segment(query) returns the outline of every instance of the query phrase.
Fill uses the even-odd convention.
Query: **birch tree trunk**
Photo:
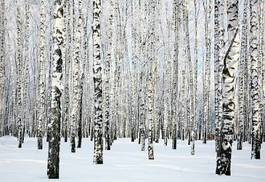
[[[93,0],[93,35],[92,33],[93,39],[93,70],[94,76],[93,74],[94,86],[94,139],[94,163],[97,164],[103,164],[103,135],[102,126],[103,122],[102,103],[103,98],[102,97],[102,70],[101,49],[101,28],[100,24],[101,10],[101,0]]]
[[[154,87],[155,82],[154,81],[156,69],[155,50],[155,19],[156,5],[155,0],[151,0],[150,4],[149,20],[148,18],[149,24],[149,34],[150,36],[148,42],[148,59],[150,67],[149,66],[148,76],[148,80],[147,101],[147,111],[148,131],[148,159],[150,160],[154,160],[153,138],[154,130],[154,103],[154,91],[155,85]]]
[[[218,151],[219,144],[217,144],[219,140],[218,139],[220,136],[220,130],[222,119],[222,71],[223,67],[224,51],[224,6],[224,0],[215,0],[214,26],[214,41],[215,39],[214,46],[214,58],[215,86],[215,123],[216,131],[215,129],[216,143],[216,151]]]
[[[130,68],[130,74],[131,78],[130,80],[131,92],[127,93],[130,94],[130,102],[128,102],[129,110],[131,111],[131,115],[129,115],[129,119],[131,122],[130,131],[131,129],[131,141],[134,142],[134,141],[137,137],[138,124],[137,123],[137,113],[138,109],[137,104],[138,99],[137,98],[137,80],[138,76],[137,67],[137,58],[138,54],[137,49],[137,40],[136,31],[137,23],[136,21],[137,15],[134,10],[137,8],[136,5],[137,1],[136,3],[132,1],[130,4],[126,4],[128,11],[127,13],[133,15],[130,17],[125,17],[129,20],[126,21],[130,21],[130,30],[132,37],[132,43],[131,47],[128,44],[128,38],[127,41],[127,46],[128,46],[127,50],[131,49],[132,53],[131,57],[132,61]],[[127,53],[128,55],[128,50]]]
[[[258,58],[258,63],[259,87],[259,93],[260,101],[259,99],[260,119],[261,125],[260,129],[261,135],[261,142],[262,144],[262,139],[263,131],[262,133],[263,123],[263,114],[262,112],[263,108],[264,100],[262,100],[263,93],[262,76],[263,54],[264,38],[263,40],[264,28],[264,22],[263,20],[264,16],[264,12],[263,8],[264,4],[264,0],[259,0],[259,6],[258,13],[259,17],[258,18],[259,22],[258,23],[259,29],[258,33],[259,32],[258,38],[259,42],[258,47],[259,51]]]
[[[145,149],[145,125],[144,118],[145,120],[144,111],[144,100],[143,96],[144,98],[143,88],[143,84],[140,85],[139,96],[140,94],[139,103],[140,101],[139,106],[140,107],[139,110],[140,110],[139,117],[139,143],[141,146],[141,151],[144,151]],[[143,76],[144,78],[143,74],[145,73],[141,72],[140,75],[140,83],[144,82],[143,81]]]
[[[113,53],[113,43],[112,45],[113,37],[114,26],[113,21],[113,12],[114,4],[112,0],[110,0],[110,12],[108,20],[109,29],[108,30],[108,41],[107,54],[105,66],[105,79],[106,77],[105,84],[105,108],[105,137],[105,148],[106,150],[110,150],[111,141],[110,130],[110,66],[112,61]]]
[[[51,109],[52,101],[52,80],[53,54],[54,54],[53,47],[54,43],[53,42],[53,25],[54,19],[53,15],[54,11],[54,2],[49,2],[48,14],[49,16],[48,23],[49,21],[47,29],[49,30],[49,38],[48,43],[49,41],[47,54],[48,62],[47,66],[48,68],[48,72],[46,76],[47,79],[46,84],[46,106],[47,106],[46,113],[47,121],[45,124],[47,125],[47,129],[46,136],[47,134],[46,141],[49,142],[50,138],[50,131],[48,126],[51,121],[52,115],[52,107]]]
[[[238,150],[242,150],[242,146],[243,138],[245,134],[245,126],[247,122],[247,96],[248,86],[247,88],[248,82],[247,76],[248,74],[248,67],[247,69],[248,61],[248,52],[247,48],[248,44],[248,24],[247,20],[248,16],[248,0],[244,0],[243,18],[242,22],[241,41],[240,60],[239,71],[239,102],[238,100],[239,108],[239,114],[238,118],[239,122],[239,130],[237,138],[237,148]]]
[[[71,152],[75,153],[76,149],[76,144],[75,140],[76,136],[76,131],[78,123],[81,122],[80,113],[79,114],[80,110],[81,104],[80,106],[81,93],[80,76],[80,72],[81,48],[81,27],[82,23],[81,12],[81,0],[79,0],[78,3],[78,12],[77,14],[78,18],[76,23],[77,25],[74,34],[74,41],[75,39],[74,45],[75,43],[74,52],[73,68],[73,97],[71,111]]]
[[[43,0],[41,0],[40,5],[40,39],[39,58],[39,78],[38,87],[39,91],[38,108],[38,126],[37,131],[38,145],[38,149],[42,149],[43,147],[43,125],[45,122],[45,96],[46,98],[45,91],[45,72],[44,68],[45,56],[45,45],[46,21],[46,12],[45,1]]]
[[[194,123],[194,97],[193,93],[194,95],[193,89],[194,91],[194,87],[193,76],[194,78],[193,71],[193,65],[191,59],[190,45],[189,26],[189,10],[188,5],[189,5],[187,0],[185,0],[183,3],[183,10],[184,26],[184,30],[185,36],[184,41],[186,46],[185,47],[185,56],[187,61],[188,71],[189,73],[187,79],[188,84],[187,85],[188,88],[187,89],[188,95],[187,102],[188,122],[187,120],[188,139],[188,144],[190,144],[191,138],[191,131],[193,127]]]
[[[261,78],[260,82],[261,104],[260,108],[261,110],[261,117],[262,133],[262,140],[265,141],[265,37],[265,26],[264,28],[265,22],[265,12],[264,14],[265,6],[265,2],[264,0],[260,0],[260,14],[259,18],[260,22],[259,21],[260,31],[259,29],[260,36],[259,34],[260,45],[259,50],[260,48],[260,73]]]
[[[252,130],[251,136],[252,146],[251,158],[253,157],[256,159],[260,159],[261,139],[261,123],[260,102],[260,79],[259,81],[260,76],[258,68],[259,56],[259,42],[258,38],[259,32],[259,1],[254,0],[250,0],[250,44],[249,49],[251,65],[251,76],[250,74],[251,79],[250,92],[252,101],[251,104],[251,112],[252,110],[251,118],[252,126],[251,130]]]
[[[84,80],[85,78],[84,73],[81,73],[80,84],[80,90],[79,105],[80,105],[79,110],[79,117],[77,129],[78,140],[77,144],[77,148],[81,148],[82,143],[82,139],[84,131],[83,124],[84,124],[83,121],[83,96],[84,84]],[[83,67],[85,67],[84,64]]]
[[[145,52],[144,37],[146,33],[145,29],[143,25],[145,23],[144,19],[145,15],[144,3],[139,3],[140,21],[140,36],[139,40],[140,48],[140,59],[143,61],[140,63],[141,69],[140,76],[139,81],[140,79],[139,102],[139,142],[141,146],[141,151],[144,151],[145,149],[146,127],[145,128],[146,109],[145,105],[146,95],[145,93],[146,89],[146,80],[145,65],[144,56]]]
[[[0,3],[0,98],[4,98],[5,79],[5,62],[6,64],[5,57],[5,26],[6,28],[5,19],[5,0],[1,0]],[[5,128],[4,115],[4,99],[1,99],[0,106],[0,135],[1,137],[4,133]]]
[[[211,15],[212,5],[212,1],[210,0],[208,0],[204,2],[205,20],[205,44],[206,48],[205,63],[204,71],[203,90],[203,98],[204,116],[203,127],[204,125],[203,132],[203,143],[206,143],[209,132],[209,128],[208,128],[210,121],[210,109],[209,105],[210,99],[210,69],[211,49],[211,42],[209,26]]]
[[[60,141],[60,133],[61,111],[61,103],[60,99],[61,99],[63,85],[62,84],[62,76],[63,78],[62,69],[63,64],[62,55],[62,48],[64,40],[63,33],[63,4],[61,0],[55,0],[53,6],[54,10],[53,11],[53,48],[52,71],[52,83],[51,106],[51,120],[48,125],[48,129],[50,132],[50,137],[48,147],[48,165],[47,174],[49,179],[59,179],[59,163]]]
[[[68,2],[65,2],[65,7],[66,5],[64,16],[64,20],[66,28],[66,34],[65,41],[66,39],[65,45],[66,43],[65,54],[65,62],[64,87],[64,114],[62,120],[63,118],[63,123],[62,130],[63,130],[64,141],[67,142],[68,138],[68,132],[69,128],[68,126],[70,118],[70,113],[71,115],[70,108],[70,83],[69,85],[70,79],[70,70],[72,57],[71,56],[72,52],[73,48],[72,50],[73,44],[72,46],[73,41],[72,30],[73,25],[72,12],[72,5],[70,1],[66,1]]]
[[[22,72],[23,52],[22,25],[23,27],[22,13],[22,9],[19,7],[17,7],[17,34],[16,53],[16,75],[17,79],[16,84],[16,91],[17,95],[16,99],[17,115],[17,125],[18,139],[19,145],[18,143],[18,148],[20,148],[22,147],[23,139],[23,130],[22,111]]]
[[[222,95],[223,103],[223,123],[221,127],[220,147],[218,147],[219,151],[217,151],[217,159],[216,174],[223,175],[231,175],[231,157],[232,153],[233,131],[233,126],[235,115],[235,75],[239,58],[240,45],[239,44],[239,35],[238,31],[239,27],[238,18],[238,0],[232,0],[227,3],[228,11],[227,9],[228,22],[227,26],[228,34],[228,49],[225,56],[224,61],[224,68],[222,73],[223,87],[223,97]]]
[[[155,63],[151,63],[151,69],[148,75],[148,84],[147,101],[148,109],[147,113],[148,127],[148,159],[150,160],[154,160],[154,155],[153,142],[154,120],[153,116],[154,110],[154,78],[156,70]],[[153,61],[151,58],[150,61]]]
[[[198,89],[198,52],[198,23],[199,9],[198,5],[197,0],[194,0],[194,20],[195,36],[194,53],[195,64],[194,75],[194,124],[192,134],[192,142],[191,155],[195,155],[195,140],[197,139],[198,121],[197,111],[198,107],[198,101],[197,97]]]
[[[178,64],[179,47],[178,43],[179,39],[179,32],[180,20],[179,13],[180,7],[179,9],[180,4],[178,0],[174,0],[173,5],[174,29],[175,34],[174,45],[173,72],[173,105],[174,109],[173,121],[173,125],[172,148],[175,149],[177,148],[177,132],[178,114],[178,74],[179,62]]]

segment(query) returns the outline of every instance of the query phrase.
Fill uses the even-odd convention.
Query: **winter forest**
[[[261,145],[265,140],[265,0],[48,0],[0,0],[0,181],[6,182],[23,181],[51,181],[48,179],[59,179],[65,181],[134,182],[189,181],[247,181],[258,182],[265,181],[265,147]]]

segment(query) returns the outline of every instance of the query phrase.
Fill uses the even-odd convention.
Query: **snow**
[[[201,141],[196,141],[195,156],[190,155],[191,146],[187,146],[187,141],[178,141],[177,150],[172,150],[170,141],[168,147],[164,146],[162,141],[158,144],[154,144],[155,160],[150,162],[147,158],[147,151],[144,152],[140,151],[140,146],[136,143],[131,143],[129,139],[120,139],[113,144],[111,151],[104,151],[104,165],[93,165],[93,143],[87,139],[83,139],[82,148],[75,153],[70,153],[70,143],[61,142],[60,163],[60,180],[48,180],[46,175],[47,157],[47,143],[44,142],[44,150],[37,150],[37,140],[33,138],[26,138],[22,149],[17,148],[17,143],[16,138],[8,136],[0,137],[0,182],[18,182],[54,181],[79,182],[87,181],[94,182],[147,182],[176,181],[187,182],[192,181],[201,182],[216,182],[220,181],[231,182],[265,182],[265,156],[263,152],[260,160],[250,160],[250,144],[244,143],[242,152],[235,150],[236,144],[233,145],[232,160],[232,176],[219,176],[215,174],[215,164],[216,160],[213,140],[203,145]],[[265,150],[264,144],[261,152]]]

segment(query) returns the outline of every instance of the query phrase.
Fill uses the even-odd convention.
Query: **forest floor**
[[[236,145],[233,146],[232,159],[232,176],[219,176],[215,174],[216,156],[214,149],[214,140],[204,144],[200,141],[196,141],[196,156],[190,156],[190,146],[188,146],[186,141],[178,141],[177,150],[172,150],[170,142],[168,147],[165,147],[162,142],[159,144],[155,144],[154,148],[155,160],[151,161],[147,159],[147,152],[140,151],[140,146],[136,143],[131,143],[129,139],[119,139],[114,143],[111,151],[104,151],[104,165],[93,165],[93,143],[87,139],[83,139],[82,148],[75,153],[70,153],[70,143],[61,142],[60,163],[60,181],[73,182],[154,182],[166,182],[170,181],[189,182],[222,182],[265,182],[265,145],[262,146],[262,151],[261,160],[250,160],[250,144],[244,143],[242,152],[235,150]],[[0,182],[26,182],[49,181],[59,181],[57,180],[48,180],[46,175],[47,161],[47,145],[46,141],[43,150],[37,150],[36,139],[32,138],[26,138],[22,149],[18,149],[16,138],[7,136],[0,138]]]

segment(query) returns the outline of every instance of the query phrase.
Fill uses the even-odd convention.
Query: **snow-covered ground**
[[[163,182],[174,181],[185,182],[195,181],[198,182],[216,182],[220,181],[231,182],[265,182],[265,148],[263,144],[261,160],[250,160],[250,145],[245,143],[242,151],[235,150],[235,143],[232,155],[232,176],[228,177],[215,175],[215,162],[214,141],[208,142],[206,145],[201,143],[201,141],[196,141],[196,156],[190,156],[190,147],[186,142],[178,141],[178,146],[177,150],[172,150],[170,146],[166,147],[162,144],[155,144],[155,160],[150,162],[147,158],[147,152],[140,152],[140,146],[136,143],[131,143],[129,139],[120,139],[114,143],[111,151],[104,151],[104,165],[93,165],[93,143],[85,139],[82,144],[82,149],[77,149],[77,153],[71,153],[69,143],[62,142],[61,148],[60,167],[60,181],[73,182]],[[17,140],[13,137],[0,137],[0,182],[26,182],[49,181],[58,181],[56,180],[48,180],[46,175],[47,157],[47,146],[46,142],[43,150],[37,150],[36,139],[30,138],[26,138],[22,149],[17,149]]]

